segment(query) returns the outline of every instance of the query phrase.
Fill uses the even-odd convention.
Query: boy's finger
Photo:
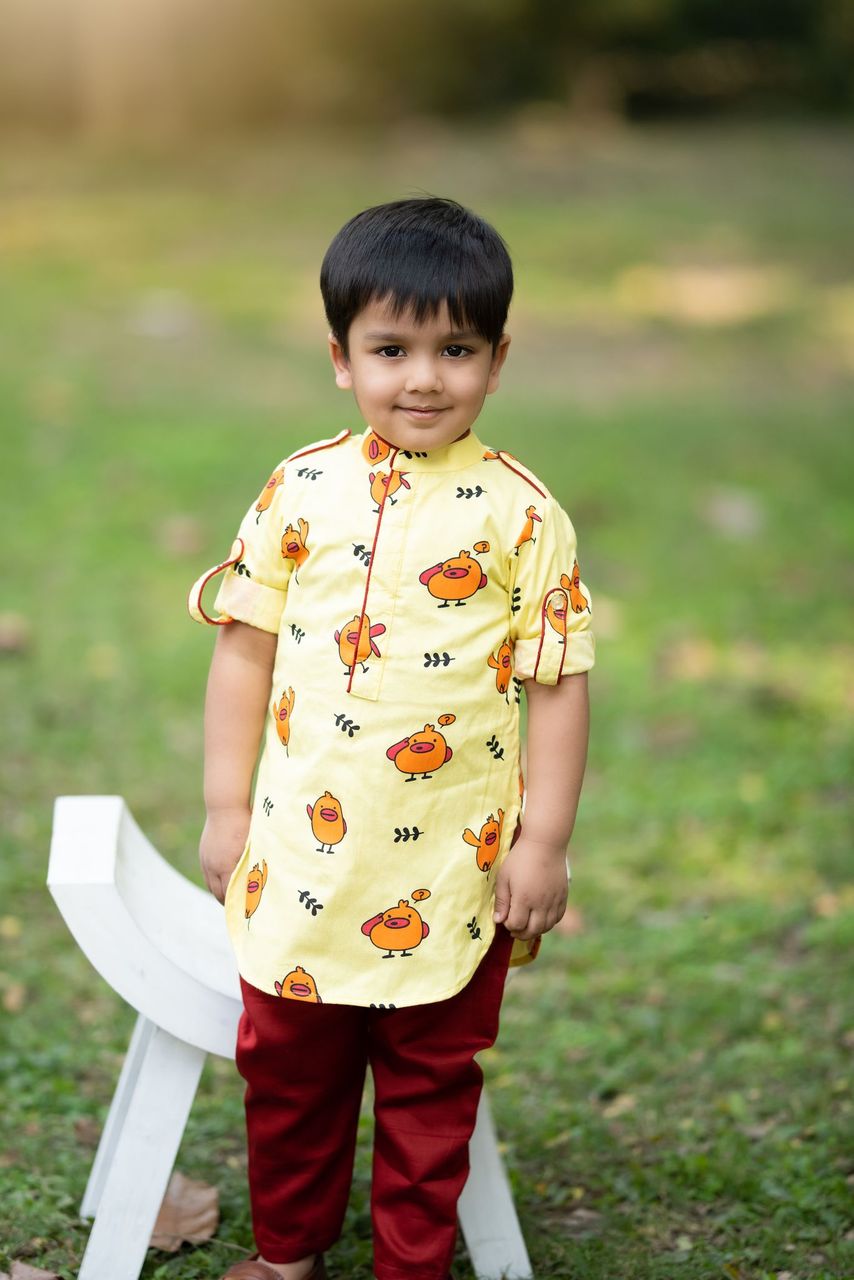
[[[506,888],[504,883],[500,878],[496,884],[493,903],[493,918],[495,922],[506,922],[506,917],[511,907],[509,888]]]
[[[522,912],[517,908],[504,922],[506,929],[515,935],[527,930],[528,928],[530,911],[526,911]]]

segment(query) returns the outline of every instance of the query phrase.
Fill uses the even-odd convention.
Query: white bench
[[[237,972],[220,904],[167,863],[139,830],[121,796],[70,796],[56,800],[48,878],[49,889],[75,940],[104,980],[139,1013],[82,1201],[81,1216],[94,1219],[78,1280],[138,1280],[155,1221],[164,1196],[207,1053],[233,1059],[241,1004]],[[478,1280],[530,1280],[532,1272],[500,1153],[484,1088],[470,1145],[470,1173],[459,1203],[459,1220]]]

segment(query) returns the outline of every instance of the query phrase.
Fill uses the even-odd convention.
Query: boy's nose
[[[442,384],[440,374],[435,364],[429,359],[412,364],[408,370],[404,389],[410,394],[442,391]]]

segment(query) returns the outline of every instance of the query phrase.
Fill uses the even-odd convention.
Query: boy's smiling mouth
[[[428,406],[421,407],[413,406],[398,405],[397,408],[418,418],[422,418],[426,419],[436,416],[444,410],[442,407]]]

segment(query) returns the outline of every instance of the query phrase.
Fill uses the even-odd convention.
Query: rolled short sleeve
[[[237,620],[271,633],[278,633],[294,561],[283,555],[282,539],[283,533],[282,504],[284,487],[284,462],[273,471],[267,482],[242,519],[228,558],[202,575],[190,591],[188,607],[192,617],[197,621],[220,625]],[[222,572],[224,576],[213,604],[220,616],[212,617],[206,613],[202,601],[202,594],[208,582]]]
[[[589,590],[580,578],[575,530],[568,515],[553,497],[534,499],[524,513],[524,523],[516,545],[510,556],[510,596],[511,620],[510,637],[514,652],[514,674],[521,680],[533,679],[538,683],[555,685],[562,676],[586,671],[594,665],[595,642],[591,628],[592,604]]]

